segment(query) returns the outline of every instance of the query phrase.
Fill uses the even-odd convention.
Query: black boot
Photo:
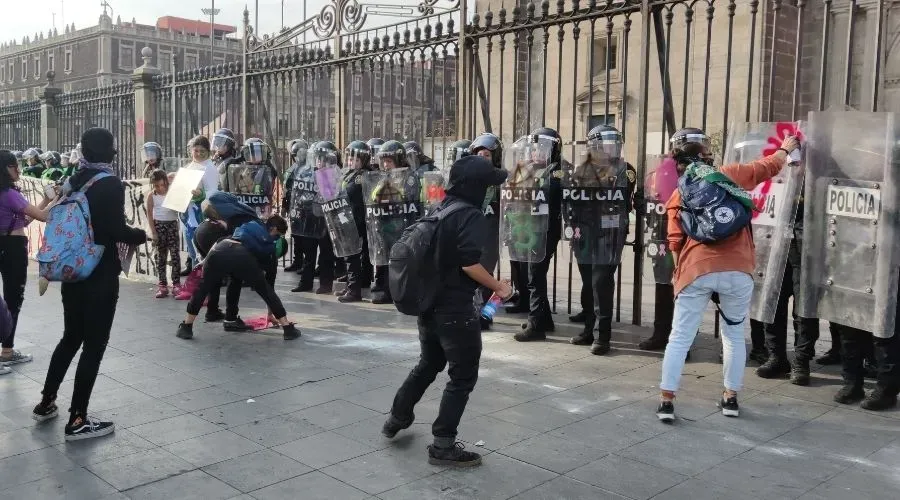
[[[871,380],[877,380],[878,376],[878,372],[877,363],[873,360],[868,359],[864,359],[863,364],[864,373],[864,377]]]
[[[873,411],[881,411],[890,409],[896,406],[897,402],[898,388],[893,388],[878,384],[875,388],[865,399],[861,404],[861,408]]]
[[[809,360],[803,359],[796,359],[791,369],[790,382],[795,385],[802,386],[808,386],[810,383],[810,373]]]
[[[668,341],[668,336],[658,335],[654,333],[651,337],[645,339],[638,344],[639,349],[649,351],[656,351],[663,350],[666,348]]]
[[[825,366],[832,365],[841,364],[841,356],[839,348],[834,348],[834,347],[821,356],[815,360],[817,364]]]
[[[347,303],[360,302],[362,299],[361,293],[358,291],[355,292],[347,289],[338,297],[338,301],[342,303]]]
[[[570,343],[574,345],[584,346],[588,346],[592,344],[594,340],[593,327],[586,326],[581,333],[575,336],[570,339]]]
[[[285,273],[286,272],[295,272],[299,271],[301,266],[300,261],[296,259],[294,259],[290,265],[284,268]]]
[[[756,362],[761,365],[765,365],[771,358],[766,348],[762,347],[757,348],[755,347],[751,349],[748,358],[750,360]],[[789,372],[789,366],[788,369]]]
[[[310,282],[310,284],[303,283],[301,282],[298,286],[292,289],[291,288],[291,292],[296,292],[294,293],[303,292],[309,292],[313,290],[313,286]]]
[[[525,329],[514,335],[514,340],[521,342],[537,341],[546,339],[546,332],[539,323],[531,320],[528,321]]]
[[[857,384],[850,384],[846,383],[834,396],[834,401],[841,404],[851,404],[859,402],[865,398],[865,393],[861,382]]]
[[[481,331],[486,331],[490,330],[493,322],[493,320],[480,316],[479,318]]]
[[[586,319],[586,315],[585,311],[582,311],[574,315],[569,316],[569,321],[575,323],[584,323]]]
[[[408,421],[403,421],[390,414],[383,426],[382,431],[382,435],[388,438],[394,438],[399,431],[410,427],[416,418],[413,414]]]
[[[182,322],[179,326],[176,333],[176,337],[183,339],[192,339],[193,335],[192,324],[189,324]]]
[[[373,291],[371,303],[375,304],[392,304],[393,302],[391,297],[387,290],[383,289],[379,291]]]
[[[591,353],[595,355],[604,355],[609,353],[611,349],[608,341],[601,341],[599,337],[595,339],[591,346]]]
[[[789,375],[791,371],[791,366],[787,359],[776,356],[772,356],[756,370],[757,375],[762,378],[768,379],[783,378]]]

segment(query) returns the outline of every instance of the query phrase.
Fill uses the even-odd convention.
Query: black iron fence
[[[638,184],[642,183],[646,156],[665,153],[668,137],[680,127],[701,126],[715,139],[720,155],[733,122],[792,120],[804,117],[807,112],[837,105],[877,111],[885,100],[885,62],[900,37],[886,32],[900,13],[897,0],[652,0],[462,1],[424,0],[417,6],[369,4],[356,0],[333,0],[318,14],[270,36],[253,33],[245,11],[243,62],[154,76],[151,83],[153,125],[137,135],[161,143],[166,156],[187,157],[186,142],[194,135],[212,135],[220,126],[232,129],[240,140],[261,137],[275,150],[277,167],[287,167],[286,145],[291,139],[332,140],[341,147],[351,140],[377,137],[419,141],[439,165],[445,148],[454,140],[492,131],[508,144],[538,125],[554,127],[568,144],[584,139],[588,130],[599,124],[615,125],[626,136],[625,157],[638,168]],[[120,141],[120,161],[134,173],[134,148],[124,144],[135,140],[134,95],[130,85],[60,96],[60,144],[73,145],[80,130],[91,124],[113,127]],[[630,246],[618,276],[618,311],[636,323],[653,316],[641,305],[651,296],[643,282],[643,221],[635,216]],[[41,117],[36,102],[0,108],[0,143],[22,147],[37,140]],[[569,310],[580,285],[567,245],[562,242],[553,271],[553,302]],[[376,17],[393,19],[386,26],[366,27]],[[460,18],[474,1],[474,13],[461,24]]]
[[[41,126],[40,101],[33,101],[17,103],[4,106],[0,106],[0,149],[5,149],[13,151],[23,151],[31,147],[39,147],[41,140],[40,136]]]

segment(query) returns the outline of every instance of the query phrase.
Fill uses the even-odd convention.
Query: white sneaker
[[[31,362],[34,358],[29,354],[24,354],[17,350],[13,350],[11,354],[7,357],[0,356],[0,366],[11,366],[13,365]]]
[[[12,370],[9,368],[5,366],[0,366],[0,375],[4,375],[7,374],[12,373]]]

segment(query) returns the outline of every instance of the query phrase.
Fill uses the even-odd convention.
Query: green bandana
[[[687,167],[685,174],[697,179],[702,179],[710,183],[716,184],[724,189],[730,194],[736,198],[751,212],[757,209],[749,193],[737,185],[728,177],[716,168],[700,162],[695,162]]]

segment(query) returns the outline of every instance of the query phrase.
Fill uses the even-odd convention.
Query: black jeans
[[[437,375],[449,364],[448,374],[450,379],[444,390],[437,418],[433,423],[432,432],[438,445],[444,447],[452,446],[457,434],[457,429],[469,397],[477,381],[482,344],[480,325],[473,312],[469,314],[446,314],[432,313],[418,317],[418,325],[421,353],[419,362],[411,371],[394,398],[391,415],[402,422],[412,422],[414,408]]]
[[[594,325],[598,332],[597,336],[598,342],[608,344],[611,340],[615,287],[615,274],[619,265],[593,265],[591,272],[591,280],[593,292],[593,308],[588,318],[590,324]]]
[[[305,239],[298,236],[292,235],[291,238],[292,256],[292,260],[291,265],[295,265],[299,268],[302,264],[303,258],[302,245],[302,241]]]
[[[226,286],[225,305],[226,303],[225,314],[226,320],[233,320],[237,318],[239,314],[239,302],[241,294],[242,282],[235,278],[231,278]],[[219,305],[222,283],[215,284],[210,284],[210,291],[208,296],[207,311],[214,311],[219,309]]]
[[[221,284],[226,277],[230,277],[248,285],[262,298],[272,313],[278,318],[286,317],[286,311],[258,260],[242,244],[229,240],[223,240],[211,251],[204,264],[203,277],[199,285],[192,295],[187,307],[187,313],[194,316],[199,314],[204,300],[208,295],[213,284]]]
[[[28,263],[27,246],[28,242],[26,236],[0,236],[0,275],[3,281],[3,298],[6,302],[12,320],[11,329],[8,337],[2,344],[3,348],[14,348],[14,339],[18,318],[24,299]]]
[[[594,306],[594,295],[592,279],[592,270],[593,266],[589,264],[576,264],[582,281],[582,286],[580,294],[580,305],[584,314],[586,319],[585,324],[590,325],[593,330]]]
[[[863,362],[874,343],[874,353],[877,369],[877,384],[894,391],[900,390],[900,336],[896,332],[891,338],[878,338],[868,332],[846,326],[838,325],[841,339],[842,371],[842,376],[846,384],[863,385],[865,371]]]
[[[64,329],[63,336],[52,354],[44,388],[42,392],[46,399],[55,398],[59,388],[76,353],[81,347],[82,351],[77,367],[70,410],[71,415],[87,415],[89,401],[108,342],[119,296],[118,268],[106,263],[102,263],[85,281],[74,283],[63,283],[61,289],[64,312]]]
[[[670,284],[661,284],[657,283],[655,286],[655,305],[653,337],[664,337],[666,340],[671,332],[674,313],[674,286]]]
[[[310,238],[301,238],[301,245],[303,256],[303,263],[301,269],[301,276],[300,281],[301,285],[309,286],[313,283],[315,271],[317,264],[317,251],[318,253],[319,283],[323,286],[332,286],[334,279],[334,258],[333,247],[330,238],[328,235],[318,239]]]
[[[788,302],[791,297],[797,297],[802,285],[800,277],[801,256],[798,239],[791,240],[788,257],[775,314],[773,322],[764,326],[766,346],[771,356],[775,356],[781,359],[786,359],[788,310]],[[815,355],[815,344],[820,335],[819,326],[819,320],[815,318],[800,318],[795,311],[791,311],[795,336],[795,354],[798,360],[811,360]]]
[[[515,289],[518,293],[518,300],[516,305],[526,309],[530,308],[530,292],[528,286],[529,268],[529,264],[525,262],[514,261],[510,261],[510,274],[512,283]]]
[[[369,256],[367,239],[363,231],[362,236],[363,244],[361,253],[344,258],[347,264],[347,289],[354,293],[361,293],[362,288],[368,288],[371,286],[373,271]]]
[[[540,262],[527,264],[528,287],[530,298],[528,319],[533,322],[548,321],[552,321],[552,315],[548,292],[548,281],[547,276],[557,248],[558,238],[548,238],[545,258]]]

